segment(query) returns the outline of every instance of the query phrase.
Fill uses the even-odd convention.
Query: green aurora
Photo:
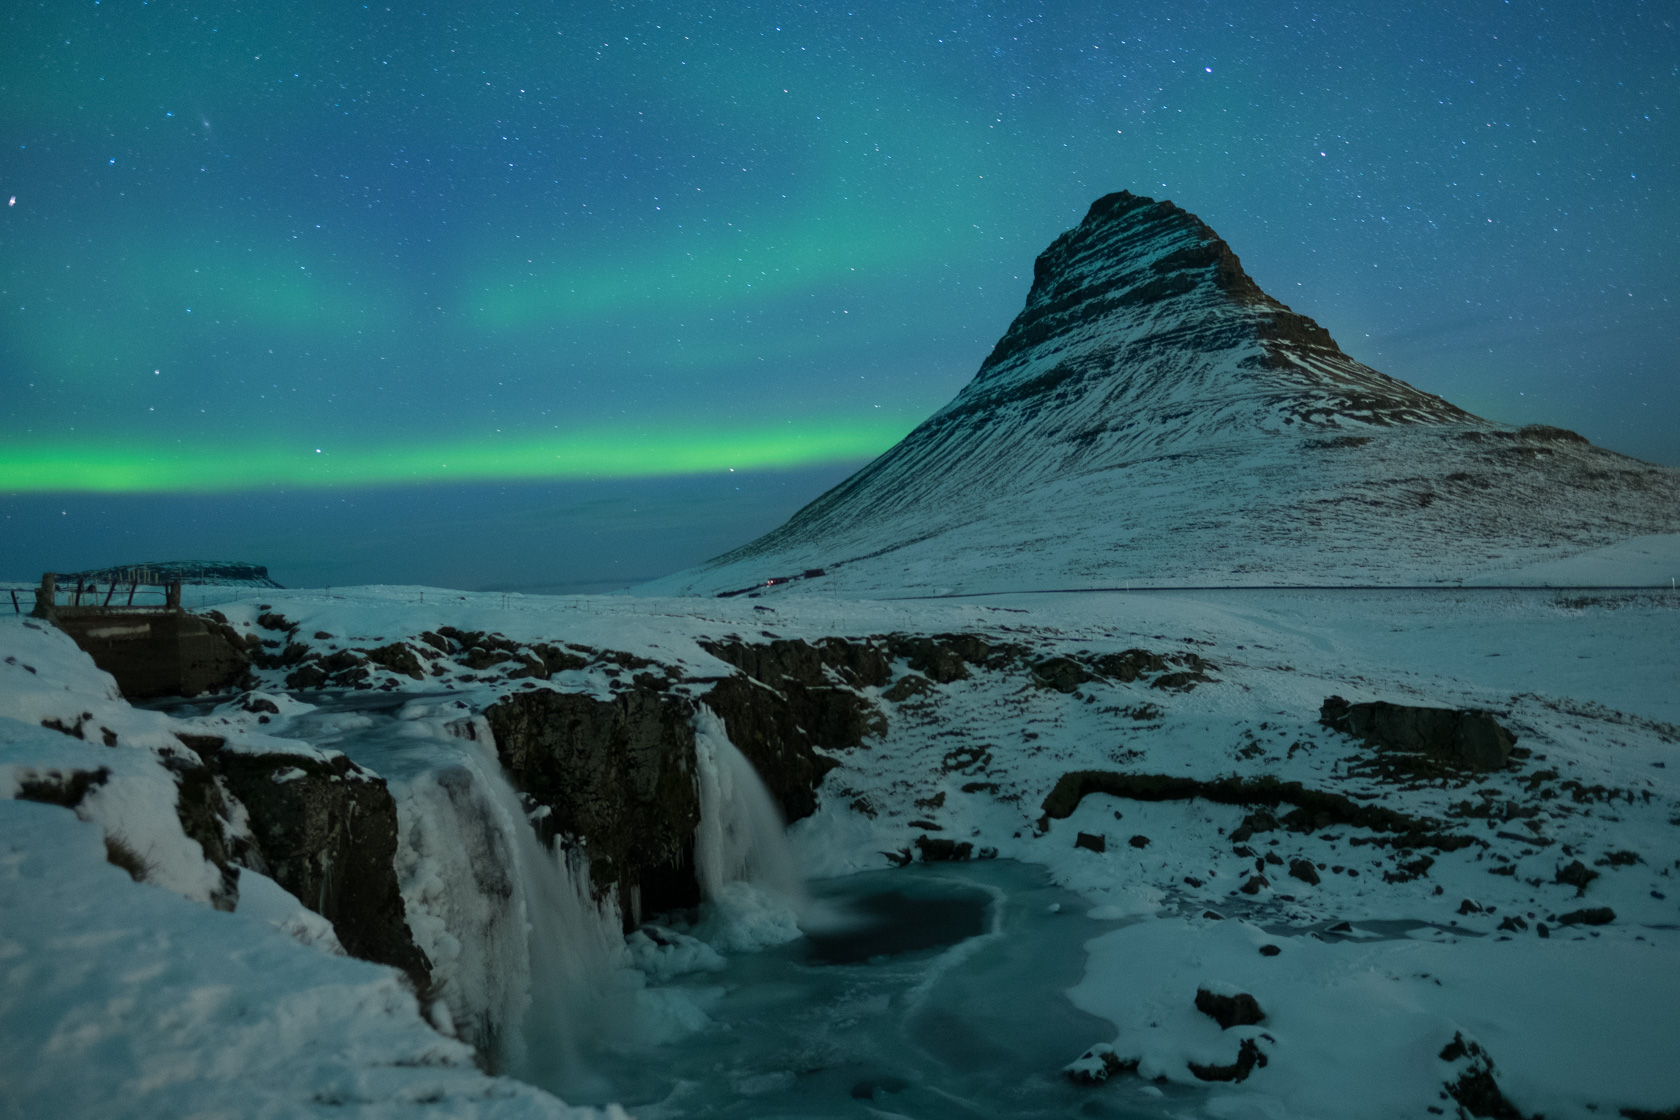
[[[1482,415],[1513,422],[1567,423],[1598,443],[1648,459],[1680,463],[1680,379],[1673,378],[1675,257],[1680,251],[1680,33],[1657,8],[1627,0],[1570,11],[1476,0],[1433,11],[1332,3],[1305,19],[1292,2],[1027,7],[998,0],[822,6],[550,3],[491,8],[458,0],[411,9],[284,0],[257,5],[77,0],[18,9],[0,27],[0,562],[29,570],[122,536],[126,509],[222,509],[214,495],[432,493],[443,508],[486,486],[601,485],[650,509],[652,479],[727,505],[742,471],[828,485],[839,469],[880,452],[963,387],[1021,305],[1037,254],[1104,192],[1124,188],[1185,205],[1228,239],[1262,287],[1323,323],[1352,355]],[[755,509],[790,511],[813,496],[759,481]],[[77,509],[103,511],[74,538]]]
[[[22,493],[74,492],[117,493],[173,492],[214,493],[269,487],[357,487],[515,479],[621,479],[799,467],[875,456],[889,447],[913,428],[915,420],[882,418],[874,423],[838,425],[787,422],[775,427],[726,431],[706,427],[662,431],[598,429],[544,439],[524,435],[420,447],[384,446],[308,447],[208,445],[134,446],[106,449],[91,444],[0,448],[0,488]]]

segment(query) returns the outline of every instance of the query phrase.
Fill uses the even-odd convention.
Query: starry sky
[[[284,583],[434,582],[466,587],[596,589],[662,574],[748,540],[887,447],[961,388],[1022,304],[1035,256],[1099,195],[1122,188],[1179,203],[1220,231],[1264,289],[1324,324],[1351,355],[1495,420],[1562,424],[1629,455],[1680,465],[1680,104],[1680,11],[1670,2],[1388,4],[1021,2],[403,4],[53,0],[7,6],[0,35],[0,578],[176,555],[267,562]]]

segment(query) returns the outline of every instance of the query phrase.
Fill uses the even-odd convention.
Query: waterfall
[[[434,964],[434,980],[453,1029],[493,1061],[496,1069],[575,1099],[599,1095],[580,1055],[587,1041],[619,1028],[628,1013],[616,1006],[614,976],[626,961],[617,905],[598,905],[592,897],[586,856],[550,849],[537,838],[518,795],[500,768],[488,723],[479,717],[446,725],[446,732],[475,746],[457,753],[454,765],[433,769],[403,791],[405,890],[411,928]]]
[[[808,902],[803,880],[785,835],[785,825],[776,803],[748,759],[730,741],[720,717],[703,704],[698,707],[695,722],[700,815],[695,844],[695,867],[707,910],[697,935],[719,948],[749,950],[799,937],[798,918]]]

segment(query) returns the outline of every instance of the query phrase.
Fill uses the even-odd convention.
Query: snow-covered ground
[[[1112,1025],[1079,1068],[1115,1074],[1084,1092],[1096,1113],[1327,1118],[1454,1114],[1446,1090],[1485,1068],[1523,1116],[1590,1117],[1680,1107],[1680,601],[1660,592],[1562,594],[1546,591],[1124,592],[922,601],[826,598],[815,580],[803,592],[752,599],[541,598],[392,587],[240,594],[218,605],[236,629],[258,631],[263,608],[286,615],[312,649],[379,647],[446,626],[632,653],[708,678],[734,671],[698,647],[699,640],[970,633],[1014,652],[946,683],[926,681],[899,660],[891,686],[860,690],[885,715],[887,732],[842,755],[820,789],[818,813],[790,829],[793,850],[813,877],[881,871],[941,838],[1043,867],[1112,929],[1091,941],[1072,1003]],[[112,774],[72,812],[53,805],[0,801],[0,1078],[18,1115],[290,1114],[565,1115],[554,1096],[475,1069],[467,1046],[436,1031],[395,971],[334,955],[330,932],[246,872],[230,914],[223,885],[175,822],[167,760],[178,731],[227,737],[230,749],[344,750],[385,777],[407,812],[405,851],[418,859],[425,753],[479,749],[446,727],[513,690],[554,688],[611,695],[610,664],[522,680],[452,662],[422,682],[376,668],[362,697],[390,696],[384,723],[339,720],[326,693],[281,697],[280,670],[264,674],[273,717],[225,704],[175,716],[131,709],[63,635],[26,620],[0,617],[0,787],[14,794],[46,772],[107,767]],[[1518,739],[1513,766],[1490,774],[1419,773],[1382,765],[1367,747],[1318,723],[1329,696],[1491,711]],[[1275,779],[1425,821],[1409,837],[1331,821],[1270,829],[1245,806],[1202,799],[1147,801],[1096,792],[1049,815],[1043,802],[1066,773],[1087,770],[1199,779]],[[640,1010],[670,1044],[711,1027],[702,1004],[677,998],[673,951],[703,970],[730,936],[697,927],[660,955],[641,945]],[[1032,666],[1064,655],[1087,667],[1132,648],[1206,665],[1188,690],[1105,674],[1061,692]],[[410,925],[440,961],[453,934],[417,863],[405,871]],[[1199,989],[1253,995],[1265,1018],[1224,1030],[1194,1006]],[[143,884],[106,863],[105,838],[116,837],[148,866]],[[1253,1061],[1243,1081],[1207,1081],[1192,1070],[1236,1064],[1246,1042]],[[1607,924],[1564,922],[1573,911],[1611,909]]]

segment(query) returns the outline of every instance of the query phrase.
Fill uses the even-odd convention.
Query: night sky
[[[962,387],[1024,300],[1034,256],[1102,194],[1123,188],[1184,205],[1226,237],[1263,289],[1323,323],[1351,355],[1494,420],[1561,424],[1628,455],[1679,465],[1680,9],[1670,2],[1298,5],[1286,3],[433,4],[46,0],[0,16],[0,579],[32,579],[40,570],[188,556],[265,562],[286,583],[416,582],[558,590],[616,586],[694,563],[763,531],[898,438]]]

